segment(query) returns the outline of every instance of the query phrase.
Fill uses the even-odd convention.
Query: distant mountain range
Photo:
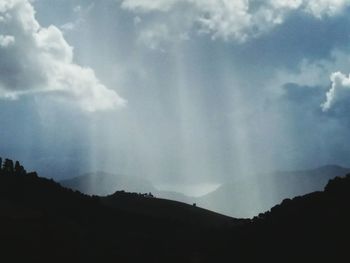
[[[341,167],[336,165],[327,165],[315,169],[295,171],[281,171],[269,174],[262,174],[254,176],[252,182],[252,177],[246,180],[234,181],[223,184],[215,191],[197,199],[196,201],[198,205],[214,211],[236,217],[252,217],[271,208],[273,206],[279,203],[284,199],[306,194],[312,192],[322,190],[330,179],[350,173],[350,169]]]
[[[96,172],[84,174],[80,176],[65,180],[60,181],[60,184],[75,190],[78,190],[84,193],[92,195],[98,195],[102,196],[109,195],[117,191],[125,190],[129,192],[146,193],[153,192],[155,189],[151,183],[145,179],[141,177],[127,176],[120,174],[116,174],[108,173],[101,171]]]
[[[199,206],[208,209],[224,214],[236,217],[252,217],[262,212],[267,210],[284,199],[294,197],[323,189],[329,179],[350,173],[350,169],[341,167],[336,165],[327,165],[315,169],[295,171],[280,171],[268,174],[260,174],[245,180],[234,180],[223,183],[218,189],[204,196],[196,198],[187,196],[183,194],[175,192],[160,191],[155,188],[151,182],[141,177],[137,177],[101,172],[91,173],[59,182],[64,186],[87,194],[104,196],[109,195],[117,191],[124,190],[129,192],[146,193],[150,192],[157,197],[178,201],[190,204],[195,203]]]
[[[108,173],[101,171],[96,172],[84,174],[80,176],[65,180],[60,181],[60,184],[64,186],[72,189],[77,190],[83,193],[91,195],[97,195],[104,196],[112,194],[118,191],[124,190],[128,192],[143,193],[151,193],[156,196],[159,197],[191,204],[194,202],[194,199],[186,196],[180,193],[168,191],[160,191],[154,187],[151,182],[141,177],[122,175],[124,174],[116,174]]]

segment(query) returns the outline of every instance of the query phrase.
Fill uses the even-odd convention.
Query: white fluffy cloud
[[[152,13],[177,12],[179,21],[190,15],[193,21],[188,25],[189,27],[198,26],[200,32],[205,32],[210,34],[215,38],[232,39],[243,42],[250,37],[255,37],[260,35],[280,24],[294,11],[300,11],[318,18],[326,16],[333,16],[343,11],[346,7],[350,6],[350,1],[346,0],[322,0],[318,1],[312,0],[268,0],[264,1],[258,0],[122,0],[121,3],[122,8],[138,13],[143,13],[154,12]],[[171,27],[172,21],[164,21]],[[183,30],[190,30],[190,28],[186,28]]]
[[[61,31],[56,27],[52,25],[48,27],[42,27],[35,18],[35,11],[29,0],[1,0],[0,6],[0,97],[15,99],[24,94],[45,94],[61,100],[70,101],[84,110],[89,111],[108,110],[125,104],[125,101],[114,91],[104,86],[97,78],[93,70],[89,68],[78,66],[73,60],[73,48],[66,41]]]
[[[327,93],[326,96],[326,100],[321,106],[323,111],[327,111],[331,109],[333,106],[342,101],[346,101],[346,103],[350,103],[350,75],[348,76],[347,76],[340,72],[336,72],[332,74],[330,78],[332,83],[331,88]]]
[[[145,12],[154,10],[161,11],[167,11],[171,8],[177,3],[183,1],[181,0],[148,0],[125,0],[127,1],[122,1],[122,7],[126,9],[136,10]]]
[[[15,40],[16,39],[12,36],[8,35],[0,35],[0,46],[3,47],[7,47],[13,44],[14,44]]]
[[[307,11],[317,17],[320,18],[325,15],[330,16],[331,16],[335,15],[339,13],[345,8],[349,6],[350,4],[348,0],[316,0],[318,1],[312,0],[304,0],[305,4],[306,10]]]

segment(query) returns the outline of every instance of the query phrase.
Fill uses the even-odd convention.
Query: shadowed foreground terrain
[[[337,178],[330,181],[323,192],[316,192],[300,197],[285,200],[279,205],[251,220],[238,220],[208,211],[194,206],[144,195],[121,192],[105,197],[89,196],[62,187],[54,181],[39,177],[34,173],[27,173],[19,163],[14,165],[6,159],[0,173],[0,252],[1,262],[322,262],[349,262],[350,214],[350,175],[343,178]]]

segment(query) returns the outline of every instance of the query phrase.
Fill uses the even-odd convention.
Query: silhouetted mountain
[[[0,172],[0,225],[2,230],[0,236],[1,258],[10,258],[14,262],[32,261],[47,262],[108,262],[118,260],[122,262],[139,262],[145,258],[157,262],[161,259],[167,262],[187,262],[183,257],[187,258],[196,251],[204,229],[213,229],[231,224],[238,225],[241,221],[211,212],[194,206],[167,200],[159,200],[151,196],[132,193],[118,192],[106,198],[85,195],[63,187],[51,180],[40,178],[34,173],[19,176],[12,173]],[[20,250],[24,253],[15,253]]]
[[[316,192],[300,197],[285,200],[265,213],[260,214],[251,220],[240,220],[227,217],[189,205],[157,199],[148,194],[118,192],[107,197],[89,196],[64,188],[52,180],[40,178],[34,173],[26,173],[24,169],[11,169],[13,163],[7,162],[7,166],[0,170],[0,255],[2,262],[185,262],[329,262],[347,262],[349,257],[348,246],[348,239],[350,235],[350,174],[344,178],[337,178],[330,181],[323,192]]]
[[[90,173],[86,174],[70,179],[59,181],[64,186],[79,191],[83,193],[94,195],[108,195],[113,193],[117,191],[125,190],[129,192],[142,192],[140,193],[148,192],[146,193],[155,191],[155,189],[151,183],[144,178],[131,176],[127,176],[120,174],[114,174],[100,171],[98,172]]]
[[[130,176],[100,172],[90,173],[70,179],[59,182],[64,186],[81,192],[86,194],[97,195],[109,195],[117,191],[124,190],[128,192],[148,193],[150,192],[156,197],[183,202],[189,204],[196,203],[200,206],[220,213],[236,217],[252,217],[259,213],[267,210],[274,205],[278,203],[283,199],[305,194],[323,189],[329,179],[345,174],[350,172],[350,169],[345,168],[335,165],[329,165],[310,170],[290,171],[280,171],[269,174],[262,174],[248,180],[239,180],[232,182],[223,183],[217,190],[199,198],[189,197],[181,193],[157,190],[151,182],[141,177]]]
[[[87,194],[100,195],[108,195],[105,197],[101,197],[103,204],[117,208],[121,210],[153,217],[166,218],[173,220],[190,221],[197,224],[222,224],[227,220],[231,221],[231,218],[206,210],[199,208],[195,208],[191,205],[170,200],[155,198],[152,193],[160,194],[181,198],[181,194],[169,192],[163,192],[155,190],[150,182],[140,178],[121,176],[103,172],[91,173],[68,180],[59,182],[64,186]],[[131,192],[125,192],[124,190],[114,191],[117,189],[126,189]],[[145,192],[150,194],[140,194]],[[110,195],[111,192],[115,194]]]
[[[350,173],[344,178],[337,177],[329,181],[324,192],[314,192],[306,195],[284,200],[280,205],[275,206],[268,212],[261,214],[252,221],[249,231],[255,237],[253,244],[250,240],[246,239],[247,244],[251,245],[251,249],[259,255],[273,248],[273,252],[269,255],[271,260],[276,262],[282,258],[289,262],[342,262],[349,260],[348,242],[350,234]],[[254,261],[259,257],[253,256]]]
[[[140,194],[132,193],[128,193],[121,191],[106,197],[101,197],[102,204],[121,210],[150,217],[171,220],[199,225],[212,226],[220,226],[220,225],[233,223],[235,220],[230,217],[218,214],[214,212],[200,208],[195,205],[190,205],[176,201],[151,197],[145,193],[141,199]]]
[[[175,200],[183,203],[192,204],[196,201],[196,198],[187,196],[184,194],[172,191],[170,191],[158,190],[158,189],[153,192],[157,197],[170,200]]]
[[[194,199],[186,196],[180,193],[173,192],[167,191],[160,191],[155,188],[151,182],[143,178],[134,176],[128,176],[120,174],[114,174],[100,171],[98,172],[90,173],[86,174],[70,179],[59,181],[64,186],[76,190],[86,194],[95,195],[109,195],[117,191],[122,191],[142,193],[151,193],[158,197],[187,203],[192,204]]]
[[[252,177],[247,180],[239,180],[232,182],[228,182],[224,184],[215,191],[197,199],[196,202],[202,207],[235,217],[252,217],[257,214],[267,210],[284,199],[306,194],[315,191],[319,191],[323,189],[329,180],[335,177],[350,173],[350,169],[334,165],[328,165],[311,170],[289,171],[281,171],[269,174],[263,174]]]

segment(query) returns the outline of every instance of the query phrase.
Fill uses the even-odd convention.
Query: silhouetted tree
[[[29,177],[32,177],[37,178],[38,176],[39,175],[35,172],[30,172],[26,175]]]
[[[26,172],[23,166],[21,165],[20,165],[19,161],[16,161],[14,169],[15,175],[25,175],[26,173]]]
[[[20,169],[20,165],[19,161],[16,161],[15,164],[14,168],[15,172],[19,171]]]
[[[13,161],[9,159],[5,159],[5,160],[3,164],[3,168],[2,168],[4,173],[9,174],[13,174],[14,172],[14,168]]]

